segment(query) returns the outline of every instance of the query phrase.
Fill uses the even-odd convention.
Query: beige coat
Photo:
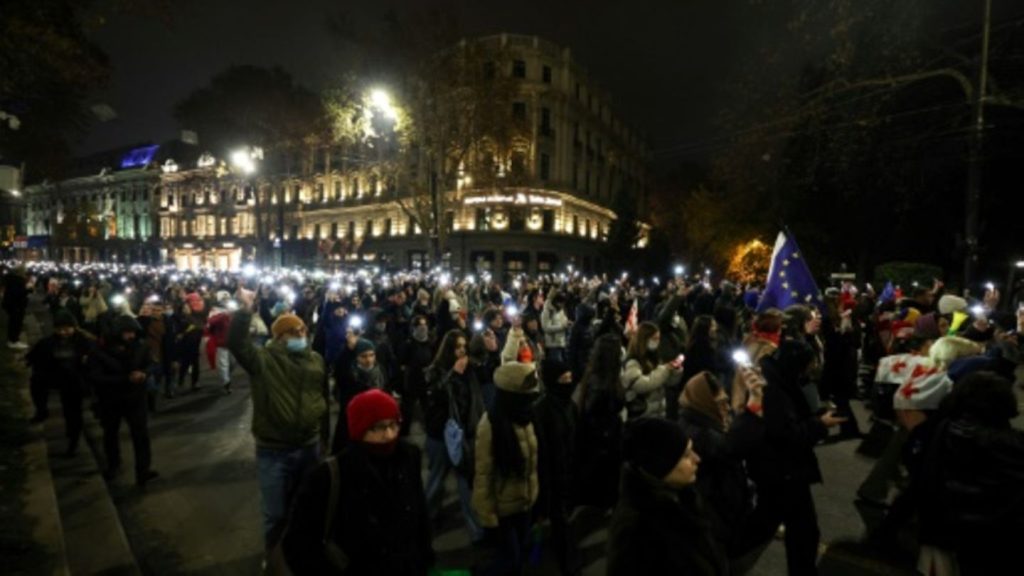
[[[472,498],[472,505],[479,518],[481,525],[490,528],[497,527],[500,517],[526,512],[530,511],[537,498],[539,482],[537,473],[538,451],[538,444],[532,423],[524,427],[514,426],[520,448],[526,461],[526,476],[521,478],[503,478],[495,468],[492,450],[492,428],[487,414],[483,414],[477,429],[475,452],[475,473]]]

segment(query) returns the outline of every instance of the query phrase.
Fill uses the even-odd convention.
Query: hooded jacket
[[[283,341],[273,340],[261,349],[252,344],[249,331],[252,315],[249,311],[240,310],[233,314],[227,338],[228,349],[250,376],[253,402],[252,431],[258,445],[274,448],[294,448],[314,444],[318,439],[322,417],[328,408],[322,388],[325,377],[324,361],[320,355],[307,348],[300,352],[290,352]]]
[[[723,551],[712,537],[709,525],[703,514],[698,494],[693,488],[675,489],[627,464],[623,468],[621,476],[621,495],[611,519],[607,548],[607,575],[612,576],[629,576],[643,574],[675,574],[691,576],[719,576],[728,574],[728,568]]]

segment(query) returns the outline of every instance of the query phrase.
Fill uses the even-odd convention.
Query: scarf
[[[776,347],[779,346],[781,335],[779,332],[761,332],[754,330],[753,335],[758,338],[768,341],[774,344]]]
[[[712,394],[706,377],[708,372],[701,372],[693,377],[686,383],[680,403],[683,408],[692,410],[710,418],[720,430],[725,430],[725,423],[720,412],[717,402]]]

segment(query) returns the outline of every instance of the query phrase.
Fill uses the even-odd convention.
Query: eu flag
[[[783,309],[794,304],[802,304],[822,308],[822,297],[808,266],[794,239],[783,231],[779,233],[773,251],[767,282],[757,309],[758,313],[769,308]]]

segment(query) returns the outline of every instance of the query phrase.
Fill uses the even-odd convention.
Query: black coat
[[[713,539],[708,521],[704,518],[698,493],[692,488],[677,490],[626,465],[622,470],[620,499],[612,516],[607,547],[607,576],[660,575],[715,576],[728,574],[728,568],[724,552]]]
[[[812,411],[802,390],[803,381],[792,375],[780,362],[777,353],[763,359],[761,365],[767,384],[764,388],[763,413],[766,435],[765,449],[761,451],[757,458],[751,460],[751,470],[756,482],[777,485],[792,481],[810,484],[822,482],[822,477],[813,447],[827,436],[829,430]]]
[[[578,414],[577,406],[571,400],[572,385],[555,384],[563,388],[557,391],[547,390],[538,400],[534,406],[534,421],[538,444],[538,463],[539,493],[535,508],[538,514],[549,518],[567,515],[571,510],[574,500],[572,496],[574,461],[574,444]]]
[[[88,358],[88,376],[94,387],[97,397],[101,402],[106,398],[134,398],[146,395],[146,382],[136,383],[130,381],[129,376],[132,371],[141,371],[149,375],[155,366],[149,348],[137,338],[128,344],[122,344],[117,340],[105,342],[104,345],[94,348]]]
[[[937,537],[930,543],[956,552],[962,575],[966,576],[1007,573],[1007,567],[1016,565],[1020,536],[1024,531],[1024,432],[1011,428],[992,428],[968,417],[941,421],[937,426],[924,459],[920,525],[933,527],[921,535]]]
[[[338,455],[339,481],[338,505],[334,513],[332,539],[350,560],[346,576],[371,575],[426,575],[434,560],[428,516],[420,472],[421,462],[419,449],[400,441],[393,454],[387,457],[371,456],[361,444],[353,444]],[[329,501],[330,473],[325,462],[313,470],[297,493],[282,543],[284,554],[289,566],[297,576],[309,575],[340,574],[328,561],[323,548],[326,508]]]
[[[696,485],[696,489],[707,506],[706,510],[717,539],[728,547],[731,552],[738,544],[745,523],[753,509],[753,493],[748,484],[745,459],[760,452],[764,436],[764,424],[762,419],[746,411],[739,414],[727,431],[720,430],[714,421],[706,415],[691,409],[681,409],[680,423],[693,442],[693,449],[701,459]]]
[[[451,416],[450,394],[454,393],[457,416],[467,438],[475,438],[477,424],[484,411],[483,401],[475,371],[467,364],[466,370],[460,375],[453,370],[427,369],[427,389],[424,416],[424,425],[426,436],[436,440],[443,440],[445,425]]]
[[[71,358],[59,358],[62,354],[57,352],[61,342],[57,336],[52,335],[39,340],[26,355],[26,362],[32,369],[31,380],[44,388],[76,388],[80,391],[84,391],[87,383],[85,370],[87,357],[93,348],[95,342],[77,330],[69,340]]]

